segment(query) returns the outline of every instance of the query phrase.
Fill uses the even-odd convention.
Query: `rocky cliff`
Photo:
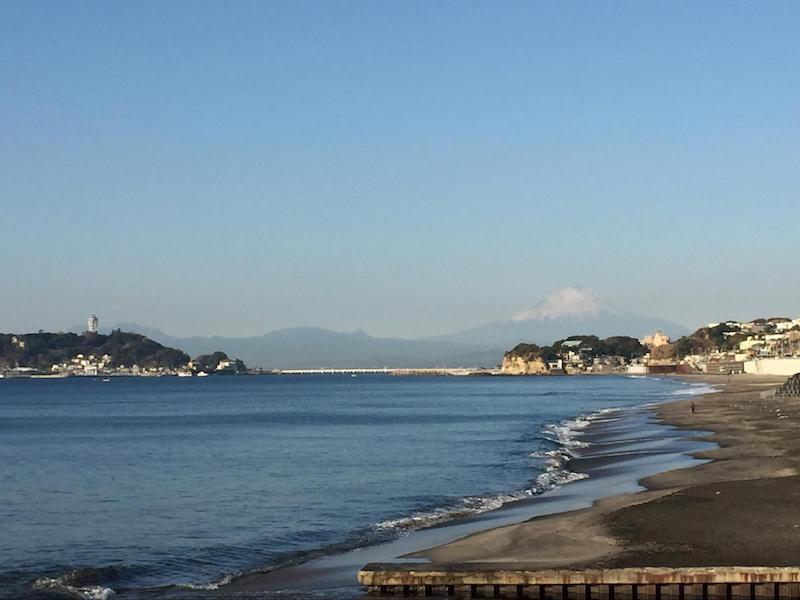
[[[548,373],[548,366],[545,360],[546,349],[541,348],[534,344],[523,344],[518,345],[511,350],[505,353],[501,368],[502,374],[517,375],[542,375]]]
[[[503,360],[501,370],[503,374],[516,375],[542,375],[548,373],[548,367],[544,360],[540,357],[511,356],[507,354]]]

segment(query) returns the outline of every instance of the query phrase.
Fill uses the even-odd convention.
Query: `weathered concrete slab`
[[[570,570],[553,570],[529,569],[517,563],[509,564],[411,564],[371,563],[362,568],[358,575],[359,582],[368,587],[371,593],[383,595],[530,598],[545,600],[587,600],[603,598],[614,600],[666,600],[671,597],[681,600],[719,598],[762,598],[770,600],[800,598],[800,567],[748,567],[644,568]]]
[[[358,575],[359,582],[367,586],[384,585],[494,585],[541,585],[625,584],[708,583],[741,583],[800,582],[800,567],[741,567],[627,568],[623,569],[551,570],[527,569],[517,564],[473,563],[459,564],[413,564],[371,563],[362,568]]]

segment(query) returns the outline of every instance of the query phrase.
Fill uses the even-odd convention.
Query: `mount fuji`
[[[602,338],[617,335],[625,335],[640,338],[659,329],[673,337],[689,333],[685,328],[671,321],[620,310],[607,303],[595,291],[577,287],[566,287],[554,291],[538,305],[518,312],[508,319],[493,322],[456,333],[432,338],[436,340],[493,347],[500,346],[509,348],[521,342],[548,344],[571,335],[592,334]]]
[[[543,345],[572,335],[592,334],[602,337],[625,335],[640,337],[659,329],[674,337],[687,333],[681,326],[669,321],[618,310],[607,303],[595,292],[582,288],[568,287],[557,290],[533,308],[522,310],[505,320],[497,321],[448,335],[418,339],[382,338],[370,336],[362,331],[337,332],[315,327],[299,327],[273,331],[262,335],[238,338],[220,337],[174,337],[156,329],[130,323],[117,325],[120,329],[141,333],[165,345],[181,349],[193,356],[219,350],[241,359],[251,366],[256,365],[271,368],[362,367],[495,366],[502,361],[503,353],[521,341]]]

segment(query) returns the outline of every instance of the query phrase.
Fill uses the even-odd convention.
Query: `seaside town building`
[[[647,355],[640,363],[631,365],[628,369],[629,373],[682,372],[699,372],[728,375],[742,373],[781,375],[791,375],[800,371],[800,318],[775,317],[744,322],[732,321],[708,323],[705,330],[700,330],[688,338],[696,336],[693,353],[686,355],[674,355],[666,359],[661,352],[656,360]],[[656,347],[654,336],[648,336],[641,342],[652,349]],[[708,345],[713,340],[713,346]]]
[[[98,319],[96,315],[92,314],[87,321],[87,333],[98,333]]]

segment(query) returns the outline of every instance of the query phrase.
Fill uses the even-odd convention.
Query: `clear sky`
[[[234,2],[41,2],[19,0],[0,2],[0,331],[61,329],[82,323],[95,311],[106,325],[133,321],[177,334],[259,334],[278,327],[308,325],[402,336],[444,333],[509,316],[564,284],[591,287],[614,305],[692,325],[711,320],[800,312],[800,2],[426,2],[404,1]]]

